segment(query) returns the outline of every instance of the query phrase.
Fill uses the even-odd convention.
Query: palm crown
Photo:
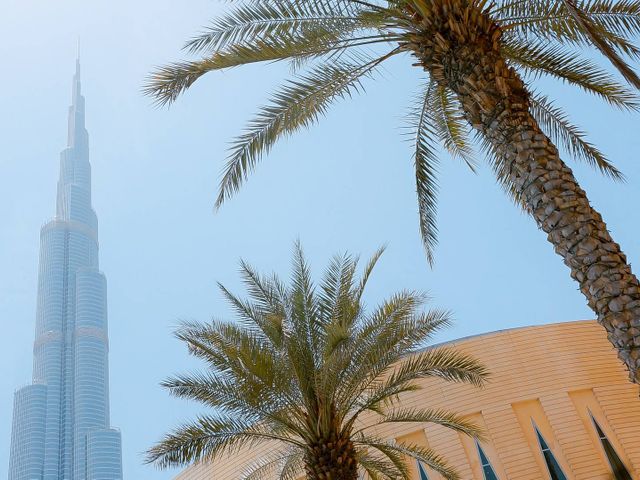
[[[498,28],[502,56],[525,77],[551,76],[577,86],[622,109],[637,110],[640,104],[636,95],[576,48],[595,46],[604,53],[633,85],[640,87],[640,80],[620,56],[640,57],[640,50],[631,43],[631,38],[640,32],[640,1],[587,0],[577,3],[570,0],[452,1],[408,0],[377,1],[343,0],[257,0],[242,2],[185,45],[187,52],[205,55],[199,60],[170,64],[151,75],[146,90],[161,104],[171,102],[207,72],[255,62],[288,60],[297,73],[274,96],[232,146],[221,183],[217,204],[221,204],[238,189],[260,159],[279,139],[316,122],[332,103],[362,90],[362,79],[374,76],[384,61],[400,54],[420,59],[420,36],[426,32],[426,22],[446,22],[456,8],[464,14],[486,15]],[[437,158],[436,145],[438,140],[453,156],[463,159],[472,169],[475,163],[464,113],[456,95],[449,86],[435,78],[427,78],[410,114],[415,142],[416,175],[422,233],[429,260],[436,241],[435,208]],[[620,179],[622,175],[597,148],[586,140],[583,132],[569,121],[565,112],[542,93],[531,92],[531,110],[548,135],[578,160],[585,160],[613,178]],[[501,168],[501,158],[493,158],[493,165],[509,188],[509,181]],[[391,48],[381,54],[372,52],[374,46]],[[466,18],[466,25],[472,25],[478,18]],[[438,7],[445,8],[445,15],[439,16]]]
[[[422,462],[449,478],[459,478],[442,457],[425,447],[395,443],[372,433],[372,427],[391,422],[433,422],[473,436],[480,436],[479,429],[455,413],[438,409],[407,409],[397,403],[399,396],[419,388],[418,378],[434,377],[481,386],[488,375],[484,367],[472,358],[446,346],[424,349],[425,343],[438,330],[449,323],[449,313],[439,310],[420,312],[425,296],[412,292],[399,292],[370,313],[365,312],[362,303],[363,291],[381,250],[367,264],[360,280],[356,278],[357,259],[345,255],[334,257],[317,289],[313,284],[308,266],[300,249],[296,246],[291,284],[288,288],[276,277],[263,277],[243,262],[241,272],[250,295],[249,301],[238,298],[221,286],[222,291],[237,312],[239,323],[186,324],[177,331],[177,337],[187,343],[190,352],[207,363],[208,369],[202,373],[175,376],[164,383],[173,395],[196,400],[215,409],[213,414],[203,416],[169,434],[148,453],[148,460],[162,467],[203,460],[211,461],[221,454],[265,442],[274,443],[271,453],[250,467],[240,478],[255,480],[265,478],[295,479],[305,470],[309,479],[356,479],[359,469],[374,479],[408,479],[408,469],[404,462],[406,456]]]
[[[539,76],[548,76],[567,82],[623,110],[640,110],[640,101],[633,87],[640,88],[640,79],[624,59],[640,59],[640,49],[631,41],[640,34],[640,0],[338,0],[249,0],[237,3],[185,46],[190,53],[202,55],[202,59],[167,65],[151,75],[145,90],[161,104],[172,101],[207,72],[255,62],[288,60],[294,71],[294,78],[286,82],[232,145],[222,178],[217,206],[237,190],[264,154],[282,137],[315,123],[335,101],[362,91],[364,79],[374,76],[384,61],[403,54],[427,76],[410,114],[421,234],[430,263],[437,240],[436,211],[438,158],[437,143],[473,168],[475,164],[469,133],[474,133],[499,181],[514,200],[529,212],[567,265],[626,366],[633,381],[640,383],[640,284],[620,248],[557,150],[561,146],[570,157],[587,162],[615,180],[623,178],[621,173],[549,97],[531,87]],[[591,59],[594,50],[604,55],[627,82],[621,82]]]

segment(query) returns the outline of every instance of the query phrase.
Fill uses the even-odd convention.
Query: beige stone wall
[[[492,372],[490,383],[482,390],[432,379],[424,380],[422,389],[402,397],[406,407],[443,407],[466,415],[485,427],[488,439],[482,445],[500,479],[519,480],[536,480],[549,478],[533,427],[535,423],[570,480],[611,480],[611,471],[590,417],[595,418],[634,478],[640,479],[640,402],[638,385],[629,384],[627,375],[607,339],[603,328],[592,321],[573,322],[513,329],[462,339],[450,343],[484,362]],[[459,471],[463,479],[484,480],[474,441],[439,426],[413,424],[386,426],[379,432],[389,438],[427,445],[444,455]],[[178,476],[177,480],[234,480],[251,459],[257,458],[263,451],[254,449],[218,461],[213,465],[202,465],[189,468]],[[442,479],[436,473],[428,470],[429,480]],[[418,478],[417,470],[412,464],[414,475]]]

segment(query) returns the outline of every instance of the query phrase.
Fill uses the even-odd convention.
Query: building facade
[[[55,218],[41,228],[40,254],[33,370],[33,383],[15,392],[8,480],[122,480],[120,431],[110,428],[106,280],[99,270],[97,218],[91,203],[91,166],[89,162],[88,132],[85,127],[85,100],[81,93],[80,65],[78,60],[72,88],[72,104],[69,110],[67,147],[61,154]]]
[[[379,429],[378,433],[386,438],[430,447],[445,457],[457,470],[463,480],[640,480],[640,392],[638,386],[629,383],[627,374],[607,340],[605,331],[593,320],[520,328],[481,335],[451,342],[459,350],[472,355],[487,365],[491,373],[488,385],[483,389],[431,379],[422,380],[421,390],[403,395],[401,402],[407,408],[444,408],[463,414],[484,428],[487,437],[481,442],[440,426],[417,424],[398,424]],[[247,465],[269,454],[269,446],[259,449],[245,450],[210,464],[196,465],[185,470],[175,480],[228,480],[240,478]],[[436,472],[412,461],[410,465],[414,480],[443,480]]]

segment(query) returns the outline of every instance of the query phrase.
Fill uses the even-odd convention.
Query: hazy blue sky
[[[180,319],[206,319],[229,314],[214,284],[218,279],[238,291],[237,262],[241,256],[263,270],[287,273],[292,243],[299,236],[318,271],[332,253],[346,249],[368,255],[383,242],[390,244],[368,292],[370,304],[399,288],[429,289],[438,305],[453,309],[458,324],[441,336],[441,340],[511,327],[592,317],[563,264],[530,219],[519,212],[496,185],[487,167],[475,175],[444,156],[441,174],[440,240],[435,268],[429,271],[420,244],[409,145],[402,137],[402,116],[420,78],[405,58],[390,64],[383,79],[369,86],[367,95],[335,108],[320,127],[279,144],[238,196],[215,215],[212,208],[218,177],[228,143],[282,77],[284,66],[255,66],[207,76],[170,110],[155,110],[140,93],[143,77],[154,66],[180,57],[179,46],[225,5],[211,0],[91,0],[0,0],[0,192],[0,323],[0,477],[5,475],[8,458],[13,389],[30,382],[40,228],[53,214],[60,153],[66,143],[66,119],[78,35],[82,43],[83,90],[86,97],[95,205],[100,224],[101,269],[107,274],[109,303],[112,425],[122,428],[125,478],[169,479],[175,472],[159,472],[141,464],[140,453],[169,428],[197,412],[200,407],[169,398],[157,383],[167,375],[194,366],[183,347],[170,334]],[[633,264],[640,263],[640,117],[611,111],[596,100],[549,83],[549,88],[628,176],[628,184],[614,184],[582,166],[574,170]]]

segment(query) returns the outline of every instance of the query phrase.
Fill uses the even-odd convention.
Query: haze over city
[[[293,244],[299,238],[313,266],[320,270],[332,254],[346,250],[366,257],[382,244],[389,245],[372,279],[366,302],[373,305],[391,292],[405,288],[429,291],[435,305],[453,310],[456,323],[436,339],[440,341],[513,327],[595,318],[567,271],[534,223],[507,199],[485,163],[476,175],[444,154],[440,179],[439,239],[434,267],[429,270],[420,239],[410,145],[403,132],[407,101],[420,85],[418,71],[392,68],[407,59],[392,60],[380,81],[365,83],[367,94],[337,106],[318,127],[281,142],[257,169],[244,188],[217,212],[213,207],[227,146],[288,71],[287,65],[259,65],[207,75],[170,108],[157,108],[141,92],[145,77],[154,67],[183,57],[179,47],[226,5],[216,1],[92,1],[0,0],[0,54],[5,73],[0,80],[0,216],[4,222],[0,234],[0,365],[0,476],[8,465],[13,391],[31,381],[40,227],[54,216],[60,151],[66,146],[67,117],[79,38],[92,170],[93,204],[99,218],[101,269],[106,273],[109,313],[111,423],[122,430],[124,478],[170,479],[177,473],[143,465],[142,455],[165,431],[202,411],[201,406],[170,398],[158,383],[168,375],[199,365],[188,358],[184,346],[172,337],[173,328],[183,320],[231,317],[216,286],[217,281],[241,293],[237,264],[242,257],[260,270],[288,275]],[[637,272],[640,261],[640,144],[638,115],[611,110],[603,102],[547,80],[545,85],[629,180],[618,184],[583,165],[570,165]]]

